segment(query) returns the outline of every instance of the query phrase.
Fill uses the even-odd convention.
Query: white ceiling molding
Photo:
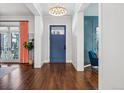
[[[85,3],[81,5],[79,11],[80,12],[84,12],[86,8],[91,4],[89,3]]]
[[[85,12],[83,11],[91,4],[89,3],[77,3],[75,6],[75,13],[81,12]]]
[[[75,6],[75,10],[74,8],[75,11],[73,15],[73,19],[72,17],[73,21],[72,25],[74,26],[76,21],[77,21],[77,19],[78,13],[82,13],[80,12],[84,13],[84,10],[91,4],[87,3],[77,3]]]
[[[40,15],[42,16],[42,8],[40,7],[40,3],[35,3],[34,5]]]
[[[84,14],[86,16],[98,16],[98,4],[97,3],[93,3],[91,4],[85,9]]]
[[[82,3],[76,3],[74,9],[75,13],[79,12],[80,9],[82,5]]]
[[[29,10],[33,13],[33,15],[37,16],[41,15],[41,12],[39,7],[38,4],[28,3],[29,4],[25,4]]]

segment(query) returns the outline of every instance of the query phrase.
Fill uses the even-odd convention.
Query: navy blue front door
[[[54,62],[52,63],[56,62],[58,63],[61,62],[66,62],[66,26],[64,25],[50,25],[50,62]]]

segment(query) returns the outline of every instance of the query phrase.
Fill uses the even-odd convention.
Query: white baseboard
[[[40,63],[42,64],[34,64],[34,68],[41,68],[42,67],[44,63]]]
[[[87,64],[89,65],[85,65],[84,68],[91,66],[91,64]]]
[[[42,61],[45,63],[49,63],[49,62],[45,60],[46,61]]]
[[[77,69],[76,64],[75,66],[72,62],[72,64],[75,69],[76,71]]]
[[[72,60],[66,60],[66,63],[72,63]]]

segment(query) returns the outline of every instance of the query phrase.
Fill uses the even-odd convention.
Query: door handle
[[[64,49],[65,51],[66,47],[64,44]]]

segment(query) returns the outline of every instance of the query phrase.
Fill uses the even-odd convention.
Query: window
[[[65,33],[64,32],[64,28],[62,27],[52,27],[51,34],[54,35],[64,35]]]
[[[10,31],[19,31],[19,27],[10,27]]]
[[[54,35],[64,35],[64,30],[51,30],[51,34]]]
[[[0,27],[0,31],[8,31],[8,27]]]

